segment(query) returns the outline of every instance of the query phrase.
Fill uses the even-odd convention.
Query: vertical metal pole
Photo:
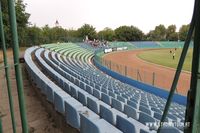
[[[13,104],[13,100],[12,96],[11,87],[9,75],[9,70],[7,60],[6,46],[4,32],[3,23],[2,16],[1,1],[0,3],[0,36],[2,45],[3,53],[4,62],[5,72],[6,79],[7,83],[7,87],[9,102],[10,111],[11,115],[12,125],[13,129],[13,133],[16,133],[16,126],[14,112]]]
[[[125,76],[127,76],[127,66],[125,66]]]
[[[11,27],[12,38],[13,48],[13,55],[15,67],[15,73],[17,84],[18,95],[19,101],[20,113],[21,117],[21,121],[23,133],[28,133],[28,127],[26,113],[25,106],[25,102],[23,88],[22,75],[20,66],[19,61],[19,50],[18,35],[17,31],[16,16],[14,2],[14,0],[8,0],[8,3],[9,19]]]
[[[175,75],[173,82],[171,86],[170,92],[165,106],[163,114],[161,120],[161,122],[164,122],[171,104],[175,89],[176,89],[178,81],[182,68],[184,62],[189,46],[192,36],[194,28],[196,16],[196,8],[200,8],[198,7],[196,7],[196,2],[199,0],[196,0],[195,3],[194,11],[193,16],[191,21],[189,30],[184,45],[179,61]],[[157,131],[159,133],[160,133],[160,131],[162,127],[160,126]]]
[[[2,124],[2,120],[0,115],[0,133],[3,133]]]
[[[196,7],[199,7],[197,8],[196,9],[196,20],[195,25],[194,44],[193,52],[192,69],[191,82],[190,89],[188,95],[188,101],[187,105],[186,116],[185,118],[186,122],[191,122],[189,125],[189,127],[185,129],[185,133],[199,133],[200,131],[200,8],[199,10],[200,5],[200,1],[198,0],[196,0]]]
[[[153,76],[152,83],[153,87],[155,84],[155,72],[153,72]]]

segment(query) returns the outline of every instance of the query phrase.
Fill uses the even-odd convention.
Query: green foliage
[[[17,25],[19,40],[20,46],[24,46],[25,42],[26,29],[28,24],[28,21],[30,14],[29,14],[25,12],[25,8],[26,6],[24,5],[22,0],[17,0],[19,1],[16,1],[15,5],[16,13]],[[1,0],[2,13],[4,26],[5,35],[6,43],[9,46],[7,47],[11,46],[11,37],[10,28],[8,12],[8,5],[7,0]]]
[[[182,42],[183,41],[186,39],[187,34],[189,30],[189,25],[182,25],[180,29],[179,30],[179,38]]]
[[[105,28],[101,31],[98,32],[98,39],[101,40],[113,41],[115,37],[115,32],[110,28],[107,27]]]
[[[31,27],[28,27],[26,33],[26,39],[25,37],[26,43],[27,45],[25,46],[30,46],[37,45],[41,44],[43,38],[42,37],[42,33],[41,29],[35,26]]]
[[[115,30],[116,39],[119,41],[138,41],[142,40],[143,36],[143,32],[136,27],[132,26],[121,26],[116,29]]]
[[[168,26],[168,27],[166,31],[166,40],[171,41],[177,41],[178,39],[178,33],[176,33],[176,26],[175,25],[172,25]]]
[[[95,29],[92,25],[86,24],[85,24],[80,28],[78,30],[78,36],[83,39],[87,36],[88,36],[88,40],[89,38],[91,40],[96,39],[96,35],[97,37]]]

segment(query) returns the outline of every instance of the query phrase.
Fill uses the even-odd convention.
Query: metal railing
[[[23,133],[28,133],[28,126],[27,121],[25,108],[25,104],[23,88],[23,84],[21,70],[19,62],[19,48],[18,37],[16,20],[16,16],[14,2],[13,0],[8,0],[9,21],[10,23],[12,39],[13,53],[14,62],[15,72],[16,81],[18,94],[19,104],[21,118],[22,128]],[[16,124],[15,120],[13,104],[13,100],[11,91],[11,87],[9,75],[9,68],[7,60],[6,45],[4,33],[2,17],[2,11],[1,9],[0,11],[0,28],[1,32],[0,36],[2,45],[3,53],[3,57],[5,73],[7,85],[8,92],[9,102],[11,117],[12,121],[13,133],[16,133]],[[3,132],[2,127],[2,122],[0,117],[0,132]],[[0,10],[1,8],[0,6]],[[1,6],[1,3],[0,5]]]

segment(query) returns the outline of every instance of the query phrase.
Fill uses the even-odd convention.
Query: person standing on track
[[[175,58],[175,51],[173,54],[173,61]]]

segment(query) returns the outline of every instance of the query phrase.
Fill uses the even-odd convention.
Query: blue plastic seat
[[[145,125],[148,123],[152,123],[157,122],[154,118],[147,114],[142,112],[140,112],[139,115],[139,122],[143,123]],[[155,129],[155,127],[151,127],[154,129]]]
[[[99,114],[100,111],[99,107],[100,109],[99,104],[99,100],[96,98],[92,96],[88,95],[87,100],[87,107],[97,114]]]
[[[127,116],[137,120],[138,119],[138,115],[136,109],[135,109],[132,107],[128,105],[124,105],[124,112]]]
[[[81,125],[80,132],[83,133],[109,133],[107,132],[112,133],[122,133],[122,132],[112,125],[103,119],[97,119],[99,118],[94,119],[94,118],[92,119],[87,117],[87,115],[80,114],[81,121]]]
[[[93,90],[90,86],[86,85],[86,90],[89,94],[93,94]]]
[[[116,117],[117,121],[116,119],[117,123],[116,121],[116,127],[119,129],[124,133],[136,133],[136,128],[138,127],[135,127],[134,123],[132,123],[129,121],[127,121],[129,120],[117,115],[117,119]]]
[[[67,98],[71,98],[72,97],[65,92],[61,90],[62,91],[58,91],[54,92],[54,103],[55,111],[56,109],[59,113],[64,114],[65,113],[65,109],[64,100],[69,99]]]
[[[120,101],[116,99],[112,98],[112,102],[111,106],[116,109],[122,112],[124,111],[124,103],[123,103]]]
[[[73,85],[71,85],[70,88],[70,95],[76,99],[78,98],[78,93],[76,87]]]
[[[136,102],[128,100],[127,103],[127,104],[136,109],[138,108],[138,106]]]
[[[93,89],[93,96],[94,96],[99,99],[101,99],[101,92],[99,90],[95,89]]]
[[[174,127],[171,127],[167,126],[169,127],[163,126],[160,131],[160,133],[183,133],[181,131]]]
[[[111,99],[107,94],[103,93],[101,93],[101,100],[109,105],[111,105]]]
[[[117,101],[118,100],[124,103],[127,103],[127,99],[123,98],[123,97],[118,95],[117,97]]]
[[[110,91],[109,90],[108,95],[114,98],[116,98],[116,94]]]
[[[86,92],[84,92],[79,90],[78,93],[78,101],[81,102],[85,107],[87,104],[87,95],[90,95]]]
[[[146,107],[141,105],[140,107],[139,105],[139,110],[148,114],[151,115],[151,110],[147,108]]]

